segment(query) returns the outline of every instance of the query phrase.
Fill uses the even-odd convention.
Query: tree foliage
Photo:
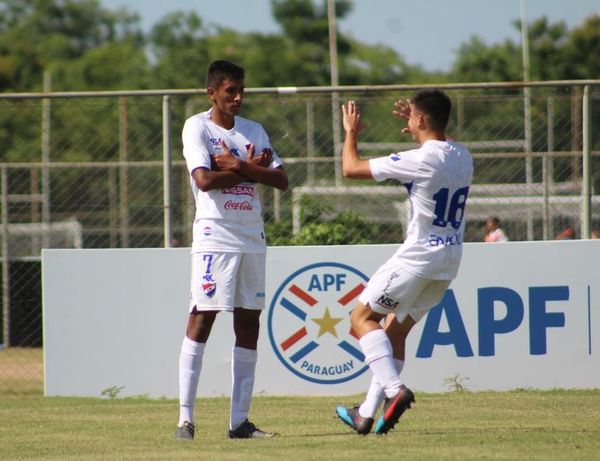
[[[308,86],[326,86],[330,84],[329,28],[326,3],[313,0],[271,0],[272,15],[281,28],[279,33],[241,33],[228,27],[206,24],[199,13],[178,11],[165,16],[146,33],[142,31],[138,14],[124,9],[113,10],[102,7],[99,0],[0,0],[0,93],[41,91],[46,71],[52,76],[52,91],[67,91],[130,89],[203,88],[207,64],[215,59],[230,59],[247,68],[247,87]],[[432,73],[410,64],[392,48],[365,44],[337,28],[339,83],[343,85],[365,85],[446,82],[518,81],[523,79],[521,44],[511,40],[489,45],[476,35],[461,45],[451,71],[447,73]],[[543,16],[529,24],[531,71],[531,80],[598,79],[600,69],[600,16],[593,15],[571,30],[561,21],[553,23]],[[74,110],[57,102],[52,105],[52,132],[55,139],[67,140],[52,160],[117,160],[119,155],[118,136],[114,128],[119,126],[119,110],[115,99]],[[276,223],[278,241],[271,244],[338,244],[399,241],[401,229],[391,229],[365,222],[355,213],[326,211],[313,204],[306,212],[300,233],[292,236],[291,222]],[[289,156],[302,156],[305,148],[305,112],[289,110],[294,104],[313,105],[316,129],[314,135],[324,145],[332,145],[330,101],[296,99],[293,103],[280,101],[281,110],[266,114],[261,107],[248,105],[245,114],[258,117],[267,128],[275,120],[285,119],[286,133],[275,133],[295,146]],[[30,161],[39,159],[40,115],[37,103],[25,103],[16,111],[0,111],[0,158],[5,161]],[[523,139],[523,122],[513,116],[523,101],[516,97],[491,104],[486,100],[465,107],[463,117],[470,122],[459,134],[471,140],[494,140],[501,120],[505,139]],[[149,134],[129,141],[130,152],[137,159],[152,159],[160,149],[161,112],[130,104],[131,132]],[[505,160],[489,176],[477,178],[486,182],[523,180],[523,171],[519,163]],[[103,197],[107,192],[72,174],[54,180],[84,187]],[[546,110],[544,101],[532,107],[533,129],[545,130]],[[555,148],[572,148],[574,127],[567,127],[556,135]],[[335,7],[338,24],[352,11],[352,0],[336,0]],[[369,142],[391,142],[389,129],[379,132],[373,130],[363,138]],[[557,104],[557,112],[569,112],[575,107],[568,98]],[[389,109],[375,102],[364,110],[364,115]],[[333,176],[322,167],[319,179]],[[140,207],[146,207],[147,196],[139,198]],[[175,117],[184,117],[181,109]]]
[[[191,88],[203,86],[206,64],[219,57],[234,60],[247,67],[248,86],[289,86],[328,85],[330,81],[329,45],[329,28],[326,3],[312,0],[271,0],[273,17],[281,27],[281,33],[241,33],[226,27],[205,24],[197,12],[174,12],[159,20],[147,34],[142,32],[138,15],[125,9],[112,10],[102,7],[98,0],[0,0],[0,91],[35,91],[41,89],[45,70],[53,73],[53,90],[141,89],[148,88]],[[521,45],[510,40],[489,45],[476,35],[461,45],[451,72],[446,75],[426,72],[417,66],[408,64],[396,51],[388,47],[367,45],[340,31],[336,31],[340,84],[368,84],[412,83],[438,81],[513,81],[523,79]],[[553,23],[543,16],[529,24],[531,80],[592,78],[600,74],[600,16],[593,15],[570,31],[563,21]],[[338,24],[353,10],[351,0],[337,0],[334,5]],[[520,21],[514,21],[514,26],[520,29]]]
[[[584,20],[583,24],[570,31],[562,20],[553,24],[545,17],[537,19],[528,26],[530,49],[530,80],[560,80],[596,78],[600,73],[600,56],[595,50],[600,49],[600,16],[593,15]],[[487,45],[478,37],[472,37],[468,42],[461,45],[451,75],[452,80],[465,82],[474,81],[517,81],[523,79],[522,44],[507,40],[500,44]],[[514,21],[514,26],[520,31],[520,21]]]
[[[42,85],[42,74],[47,70],[51,71],[73,63],[85,57],[87,53],[94,52],[99,48],[115,42],[128,42],[132,46],[143,52],[144,38],[138,26],[138,17],[123,10],[114,12],[101,8],[97,0],[2,0],[0,6],[0,91],[28,91],[40,89]],[[110,73],[114,68],[105,63],[104,72]],[[97,82],[88,82],[93,87]],[[87,87],[70,89],[89,89]]]

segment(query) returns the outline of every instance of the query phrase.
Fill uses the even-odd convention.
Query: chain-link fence
[[[130,92],[0,95],[0,172],[2,291],[0,370],[0,393],[41,392],[42,373],[41,356],[42,338],[40,253],[42,248],[122,248],[190,245],[194,206],[182,153],[180,132],[185,118],[208,107],[203,91]],[[551,240],[566,229],[574,238],[587,237],[600,225],[600,128],[591,122],[600,120],[600,81],[520,84],[444,85],[454,104],[448,133],[471,148],[475,161],[474,181],[467,204],[465,241],[482,241],[484,221],[490,216],[498,217],[511,240]],[[358,102],[365,125],[359,147],[364,158],[384,155],[416,146],[400,130],[403,124],[392,115],[394,100],[410,97],[417,88],[412,86],[370,87],[247,89],[243,115],[262,122],[284,162],[291,183],[288,191],[262,190],[267,236],[270,245],[381,243],[401,243],[408,213],[406,191],[396,184],[344,180],[340,168],[341,136],[339,103],[351,98]]]

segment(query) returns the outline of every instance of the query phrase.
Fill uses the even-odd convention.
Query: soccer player
[[[259,330],[259,317],[265,305],[265,281],[266,247],[259,195],[258,183],[284,190],[288,188],[288,179],[281,160],[271,145],[268,135],[260,124],[238,116],[244,95],[244,69],[230,62],[217,59],[209,65],[206,78],[207,91],[212,107],[187,119],[182,130],[183,152],[190,175],[190,181],[196,205],[191,260],[191,293],[187,327],[179,358],[179,387],[180,417],[175,436],[179,439],[194,439],[194,408],[203,355],[216,315],[221,311],[232,312],[235,343],[232,353],[232,384],[229,438],[250,438],[271,437],[273,433],[262,431],[248,420],[255,376]]]
[[[445,132],[451,109],[450,99],[441,90],[418,91],[410,101],[401,100],[395,103],[394,115],[409,122],[402,132],[409,133],[420,146],[416,149],[369,160],[361,159],[357,148],[360,123],[360,113],[354,100],[342,106],[345,135],[342,157],[344,176],[355,179],[396,180],[408,189],[412,212],[404,242],[388,261],[377,270],[368,283],[351,315],[351,325],[356,333],[373,377],[364,402],[353,408],[337,407],[336,412],[342,420],[360,434],[367,434],[371,430],[378,407],[384,402],[383,413],[375,427],[375,433],[384,434],[394,427],[401,415],[414,401],[414,393],[403,384],[399,376],[404,364],[406,338],[413,326],[439,301],[457,273],[461,257],[464,232],[464,213],[473,171],[473,161],[470,153],[465,146],[447,139]],[[384,327],[379,323],[387,316]]]

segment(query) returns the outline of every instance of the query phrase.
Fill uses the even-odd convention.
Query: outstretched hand
[[[358,107],[354,101],[350,100],[347,104],[342,104],[343,124],[344,130],[347,132],[352,131],[356,132],[360,131],[361,127],[360,120],[360,113]]]
[[[394,116],[402,119],[408,121],[410,117],[411,111],[410,102],[407,98],[403,100],[397,100],[394,104],[396,110],[393,111]],[[408,133],[410,132],[408,127],[406,127],[401,130],[402,133]]]

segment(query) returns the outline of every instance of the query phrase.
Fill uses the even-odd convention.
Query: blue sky
[[[388,45],[398,51],[409,64],[420,65],[425,69],[447,71],[453,61],[458,47],[472,36],[477,35],[488,44],[500,43],[507,39],[520,42],[520,34],[512,25],[513,20],[520,18],[520,0],[354,0],[354,8],[350,16],[338,23],[339,29],[364,43]],[[147,30],[162,17],[173,11],[195,11],[206,23],[227,26],[241,32],[260,31],[267,33],[281,31],[271,15],[269,0],[101,0],[100,4],[109,9],[124,7],[140,15],[143,28]],[[581,24],[584,18],[594,13],[600,15],[600,0],[525,0],[525,12],[528,23],[545,15],[553,22],[562,20],[571,28]]]

